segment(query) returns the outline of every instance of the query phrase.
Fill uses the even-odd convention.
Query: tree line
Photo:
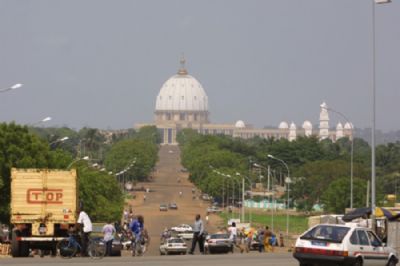
[[[350,205],[350,178],[351,140],[347,138],[342,138],[335,142],[327,139],[321,141],[316,136],[306,137],[300,137],[291,142],[286,139],[264,139],[256,137],[248,140],[232,138],[224,135],[201,135],[189,129],[181,132],[177,137],[182,150],[182,162],[189,171],[191,180],[205,192],[220,200],[224,194],[223,186],[239,183],[243,175],[249,177],[253,184],[261,181],[267,187],[267,169],[269,165],[271,170],[271,183],[276,187],[285,185],[285,178],[288,174],[286,167],[281,161],[268,158],[269,154],[284,161],[289,167],[291,180],[289,205],[298,209],[308,211],[318,205],[328,212],[343,213]],[[377,180],[376,185],[378,205],[390,205],[394,203],[388,199],[387,194],[398,194],[398,181],[400,177],[400,142],[376,146],[376,160]],[[367,203],[367,189],[371,174],[371,148],[367,142],[355,137],[353,145],[353,207],[365,207]],[[286,203],[286,194],[277,200]],[[251,182],[246,182],[248,187]]]
[[[84,128],[78,131],[65,127],[61,128],[34,128],[13,123],[0,123],[0,222],[8,223],[10,216],[10,172],[12,167],[18,168],[65,169],[73,162],[72,168],[76,168],[78,175],[79,199],[83,202],[88,213],[94,221],[120,220],[124,202],[124,196],[115,174],[125,168],[128,162],[136,158],[134,165],[126,174],[131,180],[144,180],[149,176],[157,160],[157,153],[160,137],[155,127],[145,127],[138,131],[132,129],[107,136],[97,129],[91,128]],[[87,155],[90,161],[77,160]],[[68,136],[66,141],[60,140]]]

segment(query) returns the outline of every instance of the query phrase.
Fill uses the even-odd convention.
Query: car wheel
[[[396,263],[396,259],[392,257],[391,257],[387,265],[388,266],[394,266],[398,263]]]
[[[353,266],[362,266],[363,264],[363,262],[361,258],[357,258],[356,261]]]

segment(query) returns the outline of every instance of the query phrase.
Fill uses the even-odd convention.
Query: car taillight
[[[319,255],[336,256],[347,257],[348,255],[348,251],[329,250],[323,249],[307,248],[301,247],[297,247],[295,250],[296,253],[303,253]]]

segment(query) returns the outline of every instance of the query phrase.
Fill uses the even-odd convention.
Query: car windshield
[[[214,235],[210,235],[210,239],[229,239],[229,235],[227,234],[212,234]]]
[[[168,240],[169,243],[184,243],[184,241],[183,240],[178,238],[176,238]]]
[[[350,229],[349,227],[334,226],[326,225],[320,225],[315,227],[300,237],[300,239],[317,240],[323,240],[329,242],[342,243],[343,239]]]

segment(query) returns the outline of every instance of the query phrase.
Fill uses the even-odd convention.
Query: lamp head
[[[23,86],[23,84],[19,83],[16,84],[10,87],[11,90],[17,89]]]
[[[51,117],[47,117],[45,118],[40,122],[46,122],[52,120],[52,118]]]

